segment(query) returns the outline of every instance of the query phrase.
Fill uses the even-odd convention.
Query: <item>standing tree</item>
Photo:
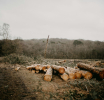
[[[5,23],[4,23],[2,27],[0,27],[0,36],[4,37],[2,38],[5,39],[7,40],[9,37],[9,24]]]
[[[3,32],[2,35],[4,39],[8,39],[9,37],[9,24],[4,23],[3,25],[2,32]]]

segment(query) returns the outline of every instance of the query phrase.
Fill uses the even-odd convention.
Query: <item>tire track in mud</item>
[[[0,68],[0,100],[36,100],[36,97],[35,96],[31,96],[31,94],[27,89],[27,88],[21,79],[16,73],[15,75],[15,71],[14,71],[9,68],[10,69],[6,68]]]

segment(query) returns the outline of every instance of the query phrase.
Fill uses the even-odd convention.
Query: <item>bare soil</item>
[[[53,75],[52,81],[50,82],[44,81],[43,78],[45,73],[44,72],[36,74],[37,73],[33,73],[25,68],[27,67],[26,66],[20,65],[15,65],[6,63],[0,63],[0,100],[82,100],[93,100],[97,99],[99,100],[104,99],[104,80],[100,81],[96,80],[95,78],[90,80],[80,79],[64,81],[57,75]],[[18,66],[20,66],[20,69],[17,71],[14,69]]]

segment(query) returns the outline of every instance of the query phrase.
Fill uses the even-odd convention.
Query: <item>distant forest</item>
[[[58,38],[53,38],[49,39],[47,48],[46,57],[47,58],[64,59],[104,59],[104,42],[98,41],[82,40],[79,39],[79,40],[60,39]],[[16,40],[2,39],[4,40],[0,40],[0,56],[4,56],[14,53],[21,55],[21,54],[31,57],[43,56],[44,57],[45,48],[46,48],[47,39],[33,39],[29,40],[15,39]]]

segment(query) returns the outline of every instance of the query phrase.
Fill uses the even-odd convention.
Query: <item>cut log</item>
[[[65,81],[67,81],[69,78],[68,74],[65,73],[59,76]]]
[[[33,65],[25,67],[29,70],[38,70],[36,71],[42,70],[42,66],[39,64],[35,64]]]
[[[76,71],[78,72],[75,72],[76,79],[80,79],[82,76],[81,72],[80,71]]]
[[[97,74],[98,75],[100,79],[104,79],[104,68],[93,67],[87,64],[82,63],[78,63],[77,66],[82,69],[89,71],[92,73]]]
[[[53,65],[54,66],[50,66],[55,70],[57,70],[60,74],[64,74],[65,72],[65,67],[64,67]]]
[[[50,67],[47,71],[45,75],[44,76],[44,80],[47,81],[51,81],[52,77],[52,68]]]
[[[80,72],[85,79],[91,79],[93,76],[91,72],[82,70]]]
[[[37,73],[39,73],[39,70],[34,71]]]
[[[48,69],[44,69],[44,72],[47,72]]]
[[[50,65],[47,65],[47,69],[50,68]]]
[[[68,75],[70,80],[71,79],[75,79],[76,78],[75,71],[74,69],[70,67],[67,67],[66,66],[65,71]]]
[[[76,77],[75,73],[71,72],[69,74],[69,79],[75,79]]]
[[[96,61],[92,63],[91,66],[96,67],[97,65],[97,67],[101,66],[101,61]]]
[[[104,63],[101,63],[101,65],[104,65]]]
[[[35,73],[35,70],[32,70],[32,73]]]
[[[33,65],[29,66],[27,66],[26,69],[31,70],[36,67]]]
[[[50,69],[50,65],[44,65],[43,64],[42,69],[45,73],[49,67]]]
[[[19,67],[15,68],[15,70],[17,71],[21,68]]]
[[[44,73],[47,68],[47,66],[45,65],[43,65],[42,68],[43,72],[44,70]]]
[[[61,60],[63,61],[58,61],[58,63],[65,63],[67,61],[65,60]]]
[[[36,64],[38,65],[35,65],[35,70],[40,71],[38,70],[42,70],[42,68],[40,64]]]
[[[66,67],[65,71],[68,75],[69,73],[69,78],[72,79],[76,79],[74,78],[79,79],[82,77],[81,71],[80,73],[79,68],[75,69],[76,68]]]
[[[35,69],[35,66],[36,68],[38,64],[33,64],[35,65],[27,66],[26,69],[31,70]]]

